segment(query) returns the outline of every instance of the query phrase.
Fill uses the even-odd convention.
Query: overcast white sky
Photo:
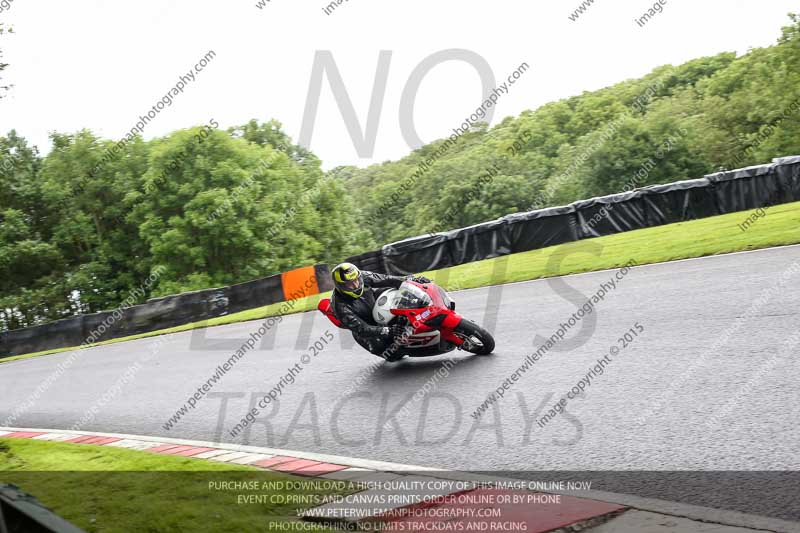
[[[642,0],[597,0],[575,23],[568,18],[581,1],[446,0],[346,1],[328,16],[322,10],[329,0],[271,0],[263,10],[255,6],[257,0],[239,0],[227,3],[204,0],[141,0],[136,2],[28,0],[13,0],[0,19],[13,25],[16,33],[0,40],[9,66],[5,79],[15,85],[10,96],[0,101],[0,133],[13,128],[47,153],[50,131],[73,132],[85,127],[106,138],[118,140],[210,49],[218,56],[147,128],[143,136],[148,139],[215,118],[223,128],[252,119],[278,119],[295,141],[299,138],[315,50],[332,51],[361,122],[365,126],[380,50],[394,51],[373,155],[361,158],[356,152],[328,83],[324,81],[311,147],[328,168],[344,164],[363,165],[401,157],[410,151],[399,128],[400,97],[411,72],[427,56],[445,49],[461,48],[473,51],[488,61],[499,83],[524,61],[532,68],[500,101],[493,122],[552,101],[645,74],[657,66],[727,51],[747,52],[748,48],[774,44],[796,3],[788,0],[668,0],[663,12],[642,28],[633,21],[653,4]],[[474,66],[451,60],[436,67],[425,78],[417,95],[414,122],[423,141],[447,136],[482,100],[480,80]]]

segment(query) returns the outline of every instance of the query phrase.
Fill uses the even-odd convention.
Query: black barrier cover
[[[634,191],[572,203],[578,220],[578,234],[580,239],[608,235],[648,227],[648,223],[645,203],[641,198],[640,192]]]
[[[284,301],[281,274],[228,287],[210,289],[152,299],[143,304],[116,310],[73,317],[34,327],[0,333],[0,358],[67,347],[78,347],[84,344],[97,342],[165,329],[225,315],[231,313]],[[320,291],[332,290],[328,265],[316,265],[314,269]]]
[[[497,220],[460,229],[447,233],[450,256],[455,265],[501,256],[512,253],[512,245],[507,220]],[[430,267],[423,270],[431,270]]]
[[[412,238],[387,245],[382,248],[386,268],[389,273],[397,275],[406,275],[431,270],[444,268],[455,265],[448,243],[448,233],[437,233]]]
[[[226,289],[228,300],[227,312],[236,312],[266,305],[284,300],[280,274],[270,277],[231,286]]]
[[[83,317],[72,317],[43,325],[0,333],[0,357],[28,353],[33,353],[47,350],[53,347],[68,346],[78,346],[83,342],[82,329]]]
[[[530,212],[509,215],[503,218],[507,221],[509,238],[512,248],[511,253],[515,253],[537,249],[577,240],[577,226],[574,207],[570,206],[543,209]]]
[[[789,166],[781,167],[783,182],[787,190],[791,190],[791,196],[793,200],[800,200],[800,163]]]
[[[62,343],[76,340],[76,336],[79,336],[82,329],[82,317],[74,317],[57,321],[47,325],[51,326],[45,334],[55,342]]]
[[[800,201],[800,156],[794,156],[775,160],[779,163],[775,170],[778,176],[781,189],[783,193],[781,199],[781,203]]]
[[[383,273],[387,272],[384,260],[384,257],[381,251],[371,251],[347,258],[345,261],[355,265],[361,269],[373,272]]]
[[[660,225],[703,218],[718,215],[719,213],[712,185],[709,179],[702,178],[693,180],[687,180],[665,185],[654,185],[640,189],[642,199],[645,204],[649,225]]]
[[[119,322],[113,319],[113,312],[101,312],[82,316],[76,318],[80,318],[82,322],[82,330],[80,333],[80,339],[77,344],[63,344],[63,346],[76,346],[87,342],[93,334],[96,341],[101,341],[126,335],[120,331],[126,329],[121,326],[121,321]],[[130,310],[127,309],[120,312],[125,313]]]
[[[328,291],[332,291],[334,287],[330,272],[328,265],[315,265],[314,267],[317,284],[320,294]]]
[[[154,331],[160,329],[168,328],[196,321],[198,317],[205,319],[223,315],[227,313],[227,303],[224,293],[225,289],[210,289],[149,300],[146,304],[132,307],[127,310],[125,322],[128,330],[125,334],[132,334],[145,331]]]
[[[384,272],[399,275],[443,268],[503,255],[536,249],[577,240],[677,222],[691,220],[800,200],[800,155],[775,160],[769,164],[709,175],[703,178],[647,187],[628,192],[580,201],[565,206],[509,215],[501,219],[444,233],[415,237],[383,246],[379,253],[383,256]],[[370,253],[351,258],[351,262],[370,271],[377,269],[368,267],[380,262]]]
[[[713,174],[706,177],[712,182],[717,201],[723,212],[732,212],[753,209],[777,204],[782,201],[781,181],[774,165],[763,165],[733,171]]]

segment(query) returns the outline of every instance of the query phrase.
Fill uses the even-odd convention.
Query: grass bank
[[[303,477],[281,475],[250,467],[109,447],[28,440],[0,438],[0,477],[3,483],[12,483],[33,496],[58,515],[89,533],[126,533],[132,531],[203,531],[226,532],[288,530],[300,510],[315,506],[326,496],[346,493],[346,484]],[[244,501],[240,498],[254,495],[267,501]],[[307,526],[304,531],[334,532],[324,527],[311,529]],[[247,488],[234,487],[233,483],[250,484]],[[277,524],[287,524],[285,530]]]
[[[432,279],[451,290],[455,290],[623,267],[631,261],[641,265],[794,244],[800,243],[800,202],[773,206],[765,210],[765,215],[743,232],[740,226],[751,214],[750,210],[697,220],[637,230],[550,247],[457,266],[427,273]]]

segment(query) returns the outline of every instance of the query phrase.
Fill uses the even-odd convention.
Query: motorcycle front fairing
[[[461,322],[462,317],[453,310],[455,306],[445,291],[433,283],[422,284],[406,280],[399,289],[390,313],[400,316],[405,316],[414,329],[415,334],[433,331],[438,331],[442,339],[459,346],[463,343],[463,339],[453,334],[453,329]]]

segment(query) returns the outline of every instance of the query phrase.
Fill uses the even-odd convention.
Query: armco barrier
[[[13,484],[0,484],[0,532],[9,533],[86,533],[81,529],[76,527],[53,513],[45,507],[34,497],[25,493]]]
[[[328,264],[301,268],[288,272],[228,287],[210,289],[152,299],[143,304],[117,310],[72,317],[39,326],[0,333],[0,358],[61,348],[79,346],[178,326],[284,301],[309,296],[332,289]]]
[[[434,270],[508,254],[537,249],[572,241],[763,207],[800,200],[800,155],[775,159],[772,163],[708,175],[703,178],[641,188],[628,192],[578,201],[566,206],[512,214],[496,220],[461,229],[410,238],[383,246],[381,250],[351,257],[347,260],[367,270],[399,275]]]

